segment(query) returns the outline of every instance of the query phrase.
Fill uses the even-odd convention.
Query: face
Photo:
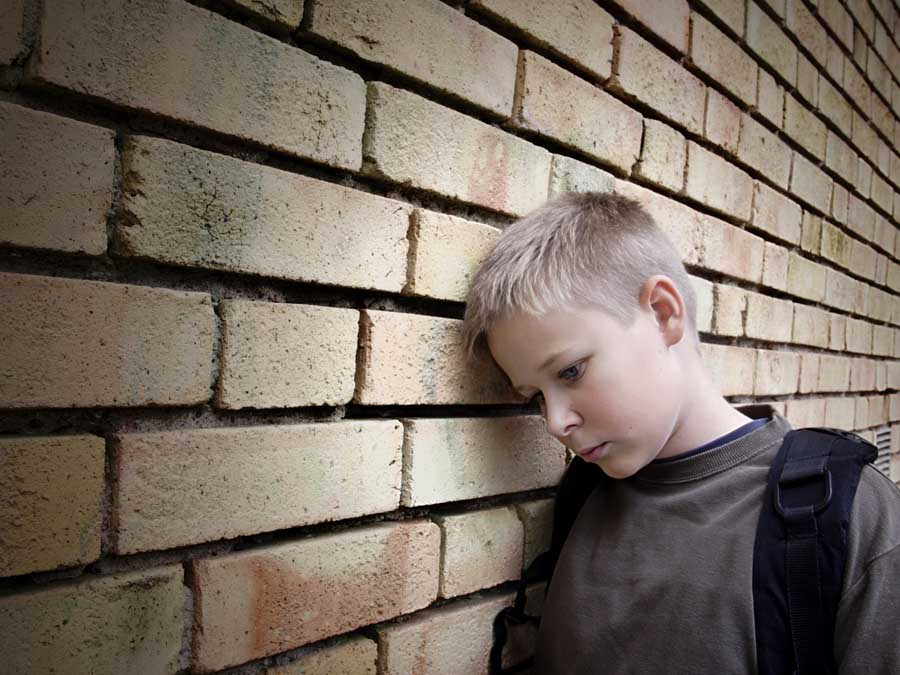
[[[529,398],[537,396],[549,433],[587,461],[594,462],[613,478],[627,478],[664,453],[667,443],[676,427],[681,403],[679,361],[672,346],[671,326],[667,326],[650,307],[642,308],[632,326],[626,327],[604,311],[593,308],[564,309],[537,316],[518,313],[498,322],[488,333],[488,342],[492,355],[519,393]]]

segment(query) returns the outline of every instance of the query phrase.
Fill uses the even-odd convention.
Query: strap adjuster
[[[775,503],[776,509],[784,518],[793,518],[815,514],[828,507],[832,498],[832,476],[827,464],[821,463],[811,464],[801,461],[791,466],[786,464],[776,486],[775,495]],[[810,495],[812,488],[816,483],[820,484],[821,488],[817,491],[820,496],[817,501],[810,503]],[[791,498],[785,499],[786,495]]]

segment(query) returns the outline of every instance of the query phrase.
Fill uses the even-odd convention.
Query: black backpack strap
[[[758,665],[760,674],[826,675],[834,673],[834,626],[842,587],[850,513],[862,469],[877,456],[877,449],[855,434],[827,428],[793,430],[787,434],[770,470],[754,546],[753,589]]]

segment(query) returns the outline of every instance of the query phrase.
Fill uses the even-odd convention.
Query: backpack
[[[850,513],[863,466],[876,458],[878,449],[854,433],[828,428],[813,428],[788,431],[770,468],[755,539],[752,584],[759,675],[830,675],[835,673],[833,641],[837,608],[842,588]],[[531,563],[518,583],[514,605],[502,609],[493,620],[494,643],[490,653],[490,674],[495,675],[520,671],[530,660],[504,671],[502,667],[503,650],[509,635],[509,625],[539,624],[540,617],[525,614],[527,585],[546,578],[548,584],[566,539],[581,508],[592,492],[612,480],[598,467],[575,456],[568,465],[555,495],[550,548]]]

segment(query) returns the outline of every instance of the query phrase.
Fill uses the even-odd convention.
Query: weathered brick
[[[875,52],[871,47],[869,47],[866,64],[866,74],[878,92],[883,96],[887,98],[891,96],[892,81],[891,74],[887,66]],[[872,102],[879,100],[877,96],[872,96]],[[873,109],[869,111],[874,120],[874,105]]]
[[[827,33],[824,26],[806,7],[803,0],[787,0],[785,20],[788,29],[794,33],[798,40],[813,56],[820,65],[824,66],[827,61]]]
[[[857,171],[857,156],[847,143],[831,130],[827,132],[825,151],[825,165],[849,183],[854,183]]]
[[[644,136],[639,161],[635,166],[636,174],[656,185],[678,192],[683,189],[685,169],[687,161],[687,144],[683,135],[669,126],[656,120],[644,119]]]
[[[474,274],[495,244],[499,233],[496,228],[465,219],[417,208],[413,217],[414,222],[410,244],[411,249],[409,279],[405,290],[408,294],[451,300],[464,301]]]
[[[853,239],[851,244],[850,251],[849,269],[857,275],[870,278],[874,278],[876,263],[876,252],[870,247],[857,240]]]
[[[791,85],[796,84],[797,64],[797,48],[777,24],[754,2],[748,0],[747,7],[747,25],[746,38],[748,46],[752,49]]]
[[[369,84],[369,110],[364,148],[368,173],[499,211],[521,216],[546,200],[550,160],[549,152],[482,122],[427,100],[409,92],[378,82]]]
[[[774,77],[761,67],[758,72],[757,105],[758,112],[779,128],[783,126],[783,116],[785,92],[784,87],[777,83]]]
[[[703,221],[704,225],[703,248],[700,264],[706,268],[748,281],[759,282],[762,276],[762,266],[764,251],[764,239],[712,217],[706,217]]]
[[[851,139],[854,145],[861,151],[862,155],[874,161],[878,155],[879,147],[879,141],[876,133],[869,124],[868,121],[854,109],[852,123],[852,135]]]
[[[406,430],[404,461],[404,481],[401,503],[405,506],[417,506],[476,498],[552,486],[557,483],[564,469],[565,455],[564,447],[547,434],[540,420],[533,416],[514,417],[433,419],[405,420]]]
[[[610,76],[613,52],[613,18],[590,0],[569,0],[552,4],[539,0],[474,0],[469,7],[489,14],[494,18],[521,31],[530,41],[587,70],[602,80]]]
[[[754,391],[754,375],[756,368],[757,349],[701,343],[701,356],[708,369],[710,374],[724,396],[751,395]]]
[[[845,58],[844,64],[843,83],[843,87],[848,96],[857,106],[861,108],[865,116],[869,117],[871,113],[870,96],[871,98],[871,89],[867,83],[864,76],[850,58]]]
[[[128,406],[149,405],[196,405],[210,399],[215,320],[210,299],[207,294],[183,292],[121,284],[6,273],[0,275],[0,316],[5,317],[0,331],[0,341],[6,349],[0,371],[0,408]]]
[[[538,555],[549,549],[551,537],[553,520],[553,499],[540,499],[516,504],[515,508],[523,526],[524,536],[523,554],[524,552],[523,569],[527,568]]]
[[[748,292],[741,288],[726,284],[715,284],[715,302],[714,331],[716,335],[733,337],[744,335],[747,306],[747,296]]]
[[[828,312],[823,310],[798,303],[794,305],[793,327],[791,341],[802,344],[825,348],[829,347],[829,333],[830,321]]]
[[[894,291],[900,293],[900,264],[894,263],[890,263],[887,279],[887,285]]]
[[[853,44],[853,19],[841,3],[827,2],[818,3],[818,8],[820,15],[825,22],[844,44],[848,50],[852,50]]]
[[[824,299],[827,304],[849,312],[854,309],[857,296],[856,282],[851,278],[842,272],[828,268],[824,295]],[[818,279],[817,283],[822,283]]]
[[[871,40],[874,38],[875,28],[875,15],[867,0],[848,0],[847,4],[848,8],[859,24],[866,36]]]
[[[706,6],[733,31],[740,37],[743,37],[745,26],[745,0],[700,0],[701,4]]]
[[[512,107],[517,51],[515,44],[486,28],[464,14],[437,0],[409,3],[402,0],[384,0],[375,4],[364,0],[315,0],[307,29],[312,33],[337,44],[367,61],[379,64],[468,101],[489,112],[504,116],[508,115]]]
[[[847,351],[865,354],[872,354],[873,325],[865,321],[849,318],[847,322],[847,336],[846,341],[847,347]]]
[[[752,292],[747,293],[747,309],[745,325],[745,333],[747,337],[777,342],[790,342],[792,330],[794,303]]]
[[[6,496],[0,503],[0,576],[9,576],[89,563],[100,557],[100,540],[103,512],[105,442],[101,437],[80,435],[76,436],[11,437],[0,438],[0,492]]]
[[[864,391],[874,389],[876,384],[877,372],[877,362],[870,359],[858,358],[852,358],[851,363],[849,391]]]
[[[854,399],[843,397],[830,397],[825,400],[825,417],[830,427],[845,429],[851,429],[854,424],[855,410]]]
[[[845,268],[849,268],[852,254],[854,240],[837,227],[825,221],[822,228],[821,249],[821,254],[829,260]]]
[[[866,398],[868,409],[868,413],[866,426],[871,427],[879,426],[888,422],[889,418],[888,408],[889,398],[882,396],[870,396]]]
[[[825,414],[826,406],[826,399],[822,398],[818,399],[805,399],[789,400],[787,403],[786,417],[791,425],[795,428],[805,428],[810,427],[825,426],[827,419]]]
[[[704,137],[733,155],[737,153],[740,133],[741,115],[740,109],[727,98],[712,88],[707,88],[707,98]]]
[[[852,193],[849,195],[848,212],[848,224],[851,230],[868,240],[874,236],[876,214],[872,208],[862,200]]]
[[[50,0],[43,5],[40,47],[29,63],[28,74],[32,80],[59,86],[130,108],[140,109],[258,143],[277,150],[355,171],[360,167],[365,105],[365,86],[360,76],[199,7],[174,0],[155,0],[143,3],[138,13],[124,0],[85,4]],[[173,58],[188,59],[189,68],[172,68]]]
[[[117,226],[115,249],[118,254],[151,259],[169,264],[249,273],[287,279],[399,292],[406,281],[407,233],[412,208],[402,202],[159,139],[146,137],[129,137],[124,146],[123,217]]]
[[[26,51],[26,38],[24,26],[24,16],[26,5],[26,0],[6,0],[0,10],[0,65],[8,65],[17,60]]]
[[[442,531],[442,551],[439,594],[442,598],[454,597],[497,585],[519,577],[523,558],[523,527],[513,507],[507,506],[478,511],[438,516],[436,520]]]
[[[885,356],[890,357],[895,355],[895,337],[897,333],[896,329],[886,326],[875,325],[873,328],[873,338],[872,353],[879,356]]]
[[[351,673],[355,675],[376,675],[377,661],[377,644],[372,640],[362,637],[352,637],[333,646],[311,650],[302,654],[295,660],[288,664],[270,667],[265,670],[265,675],[333,675],[337,673]]]
[[[875,283],[882,286],[887,284],[887,275],[891,261],[885,256],[876,252],[874,253],[875,267],[874,279]]]
[[[828,75],[836,82],[842,82],[844,63],[844,52],[838,42],[829,37],[827,41],[827,53],[825,69]]]
[[[823,223],[823,219],[809,211],[804,211],[802,216],[801,233],[801,240],[800,242],[802,250],[819,255],[821,248],[821,242]]]
[[[425,607],[437,597],[441,534],[434,523],[414,520],[388,524],[378,524],[289,543],[262,547],[225,556],[193,560],[195,608],[198,625],[194,633],[193,669],[206,673],[286,650]]]
[[[870,317],[882,322],[896,322],[900,315],[896,315],[896,311],[899,306],[896,295],[877,288],[871,287],[861,282],[859,283],[867,288],[869,304],[865,314]]]
[[[798,391],[801,393],[811,393],[816,391],[818,383],[819,355],[813,354],[805,353],[801,355],[800,378]],[[821,407],[824,413],[824,400]]]
[[[792,153],[789,147],[761,124],[746,114],[742,114],[740,141],[738,151],[739,159],[763,174],[777,185],[786,189],[790,175]]]
[[[790,190],[794,195],[823,213],[828,213],[831,201],[831,188],[833,181],[825,172],[797,152],[794,152],[791,171]]]
[[[856,176],[854,176],[854,186],[859,193],[865,198],[869,197],[871,193],[873,171],[873,167],[862,157],[858,157]],[[856,157],[855,152],[852,156]]]
[[[304,5],[304,0],[230,0],[233,4],[237,5],[238,9],[257,18],[274,25],[279,31],[292,31],[298,28],[303,15]]]
[[[7,595],[0,599],[0,651],[4,656],[4,671],[11,673],[49,673],[58,672],[112,675],[123,673],[173,673],[177,671],[182,642],[184,593],[182,567],[178,565],[78,580]]]
[[[816,157],[820,159],[825,159],[827,131],[824,123],[808,108],[791,95],[787,95],[786,100],[784,126],[785,132]]]
[[[871,100],[872,108],[872,120],[878,130],[887,138],[891,140],[895,117],[889,103],[884,102],[878,95],[873,95]],[[894,175],[893,168],[891,169],[892,179]],[[899,182],[894,178],[895,183]]]
[[[789,250],[771,242],[765,242],[765,246],[764,261],[762,283],[771,288],[784,291],[787,289],[787,276],[789,256]]]
[[[265,426],[121,434],[116,442],[113,518],[115,525],[114,550],[120,554],[173,547],[389,511],[399,506],[402,425],[396,420]]]
[[[869,400],[865,397],[859,397],[854,400],[855,407],[854,424],[850,429],[857,430],[861,430],[868,427],[869,409]]]
[[[828,348],[835,351],[843,351],[846,346],[846,323],[847,317],[837,314],[831,313],[829,316],[829,343]]]
[[[690,56],[693,63],[702,71],[718,82],[734,94],[747,106],[756,106],[757,80],[758,67],[752,57],[739,45],[704,18],[697,14],[692,14],[692,23]]]
[[[858,27],[854,27],[854,40],[853,53],[852,57],[861,68],[865,69],[867,55],[869,50],[867,48],[866,39],[862,31]]]
[[[837,392],[842,392],[847,390],[850,382],[850,367],[852,359],[840,356],[826,355],[822,354],[820,358],[819,380],[818,387],[818,391]]]
[[[0,203],[4,203],[4,213],[0,223],[0,243],[26,247],[100,255],[107,251],[106,218],[112,203],[115,159],[114,133],[110,130],[0,101]]]
[[[818,96],[819,74],[816,65],[802,54],[798,54],[798,66],[797,91],[805,100],[810,105],[815,109],[818,104]]]
[[[892,211],[894,199],[894,192],[890,184],[877,173],[873,172],[872,179],[871,199],[887,213],[890,214]]]
[[[229,409],[291,407],[307,405],[340,405],[349,401],[353,394],[359,315],[357,310],[285,303],[274,303],[243,300],[225,300],[219,305],[222,322],[222,342],[221,371],[216,400],[217,406]]]
[[[603,162],[607,162],[628,172],[641,153],[642,118],[640,114],[590,83],[575,76],[541,56],[525,50],[520,60],[521,69],[517,102],[511,122],[513,126],[541,134]]]
[[[673,122],[696,134],[702,134],[705,99],[705,87],[701,81],[691,74],[678,63],[661,52],[628,28],[620,27],[619,46],[619,60],[614,76],[616,86],[629,96],[633,96]]]
[[[792,394],[798,391],[800,372],[800,354],[786,352],[766,350],[758,350],[754,389],[754,395],[771,395]]]
[[[795,244],[799,243],[801,238],[801,229],[802,211],[799,205],[760,181],[754,181],[752,216],[751,222],[755,226],[773,234],[780,239]]]
[[[849,195],[847,188],[837,182],[833,182],[831,215],[838,223],[847,224],[848,215]]]
[[[825,297],[826,271],[832,271],[819,264],[805,258],[795,253],[791,253],[788,266],[788,274],[787,289],[790,294],[820,303]]]
[[[712,208],[742,220],[750,220],[753,193],[753,181],[747,174],[725,160],[691,141],[688,145],[688,167],[685,191],[688,196]]]
[[[851,136],[852,126],[852,109],[849,102],[841,91],[833,85],[825,76],[821,75],[819,81],[819,110],[828,118],[847,136]]]
[[[550,172],[550,181],[548,197],[552,198],[567,192],[613,192],[616,180],[614,176],[596,167],[565,156],[553,154]]]

